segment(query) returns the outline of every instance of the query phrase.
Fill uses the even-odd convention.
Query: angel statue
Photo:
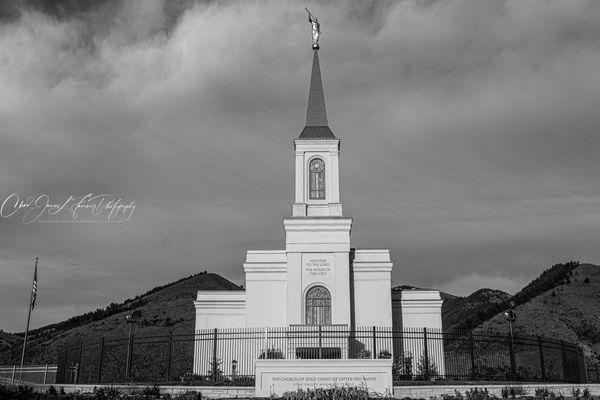
[[[315,50],[319,49],[319,45],[318,43],[321,32],[320,31],[320,23],[319,23],[317,18],[313,16],[307,8],[305,8],[308,13],[308,20],[312,27],[312,38],[313,42],[312,46]]]

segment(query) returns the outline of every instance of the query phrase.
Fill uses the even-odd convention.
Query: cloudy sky
[[[130,297],[154,287],[206,269],[243,284],[242,262],[246,250],[283,248],[282,217],[291,213],[293,183],[292,141],[303,129],[312,56],[304,3],[275,1],[209,2],[151,0],[60,2],[38,1],[4,2],[0,9],[0,202],[46,195],[54,204],[75,196],[108,194],[136,206],[129,220],[110,224],[98,214],[88,223],[24,222],[24,210],[0,218],[0,329],[23,331],[35,256],[40,257],[38,304],[31,319],[34,328]],[[306,3],[323,24],[320,55],[330,127],[341,140],[341,193],[345,213],[354,218],[352,237],[354,248],[390,248],[394,262],[393,283],[429,286],[463,295],[485,286],[514,292],[550,265],[572,259],[600,264],[600,8],[597,1],[448,0],[432,1]]]

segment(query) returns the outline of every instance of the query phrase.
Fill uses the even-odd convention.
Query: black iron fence
[[[405,329],[400,331],[385,327],[359,327],[351,329],[344,325],[311,326],[300,325],[278,328],[210,329],[198,331],[194,334],[171,334],[159,336],[140,336],[132,335],[128,338],[103,339],[93,343],[80,342],[66,347],[58,356],[57,383],[109,383],[140,382],[239,385],[254,385],[254,360],[259,359],[345,359],[378,358],[391,359],[393,378],[396,383],[419,380],[424,381],[516,381],[587,382],[589,373],[582,350],[576,345],[562,341],[539,337],[486,334],[468,331],[446,331],[430,329]],[[76,374],[66,373],[75,370]]]
[[[25,365],[22,367],[19,365],[0,365],[0,383],[18,384],[21,382],[45,384],[50,384],[55,382],[57,367],[56,365]],[[64,371],[68,374],[74,371]]]
[[[588,368],[587,375],[588,379],[588,383],[600,383],[600,364],[596,363],[595,365],[589,365]]]

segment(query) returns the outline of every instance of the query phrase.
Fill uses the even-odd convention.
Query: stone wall
[[[432,397],[439,397],[443,394],[454,394],[456,390],[462,393],[474,388],[485,388],[490,393],[501,397],[501,391],[508,383],[501,384],[485,384],[481,385],[475,384],[447,385],[427,385],[395,386],[393,390],[394,397],[400,399],[406,397],[428,399]],[[228,398],[254,398],[255,387],[191,386],[161,386],[161,393],[178,394],[193,391],[200,392],[206,397],[215,399]],[[600,384],[571,384],[565,383],[555,384],[533,383],[525,383],[523,384],[510,384],[510,386],[520,386],[524,388],[528,395],[534,395],[535,389],[543,387],[566,396],[571,396],[571,390],[575,388],[588,388],[592,396],[600,396]],[[103,385],[61,385],[67,393],[80,392],[92,392],[94,387]],[[124,392],[142,391],[146,385],[105,385],[117,388]],[[41,391],[46,391],[50,385],[37,385],[36,390]]]
[[[484,388],[488,390],[489,394],[493,394],[501,398],[501,394],[502,388],[509,386],[514,387],[518,386],[524,388],[527,395],[534,395],[536,389],[541,388],[546,388],[556,393],[561,393],[566,397],[571,395],[571,390],[575,388],[579,388],[583,391],[584,388],[589,388],[591,395],[597,396],[600,395],[600,384],[577,384],[561,383],[557,384],[537,383],[522,383],[508,383],[490,385],[488,384],[479,385],[475,384],[451,385],[430,385],[398,386],[394,386],[394,398],[405,398],[405,397],[429,399],[431,397],[439,397],[444,394],[454,394],[456,390],[464,394],[465,391],[476,388]]]

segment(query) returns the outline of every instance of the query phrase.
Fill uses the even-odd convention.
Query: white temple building
[[[248,250],[243,265],[246,276],[246,287],[244,291],[199,291],[195,302],[196,318],[195,329],[285,327],[301,325],[341,325],[350,328],[361,326],[393,327],[394,331],[408,328],[442,328],[441,311],[442,301],[438,290],[414,290],[392,291],[391,273],[394,266],[388,249],[354,249],[351,245],[352,219],[344,216],[340,193],[339,170],[340,142],[328,125],[319,60],[318,46],[314,50],[305,128],[294,142],[294,193],[291,216],[283,218],[285,233],[285,247],[279,250]]]

